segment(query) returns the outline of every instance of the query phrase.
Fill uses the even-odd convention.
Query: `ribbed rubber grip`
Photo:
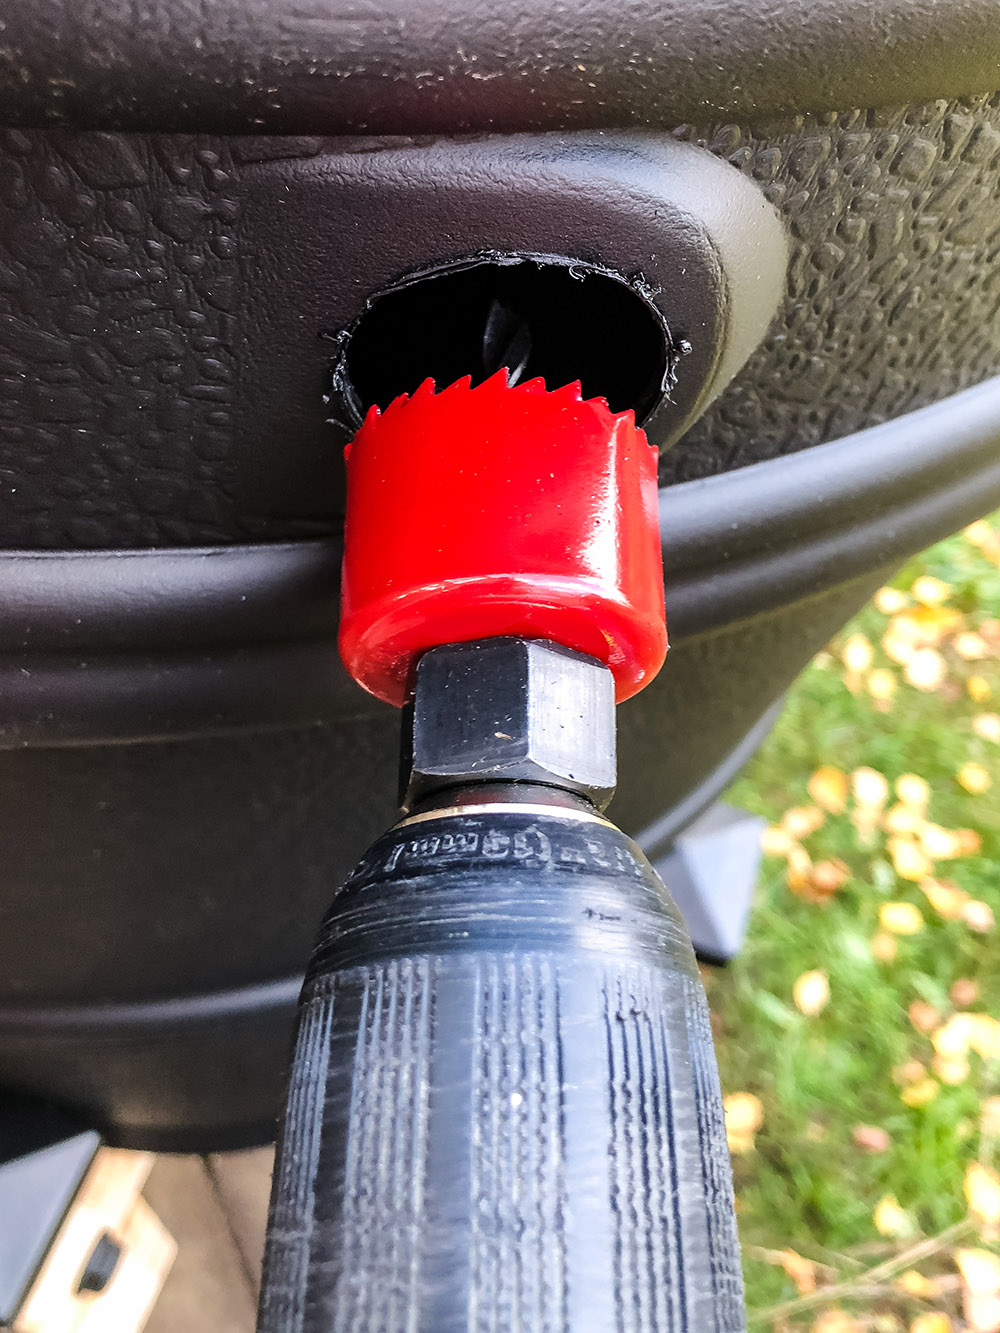
[[[684,930],[659,881],[632,842],[601,820],[509,811],[449,816],[396,830],[374,846],[333,906],[305,986],[273,1193],[259,1333],[733,1333],[744,1328],[741,1279],[722,1109],[705,999]]]

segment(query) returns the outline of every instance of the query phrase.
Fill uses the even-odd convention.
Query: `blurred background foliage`
[[[705,972],[718,1043],[743,1245],[751,1328],[896,1333],[1000,1332],[1000,965],[995,921],[1000,914],[1000,520],[997,515],[926,551],[880,592],[800,678],[770,739],[726,799],[768,818],[764,866],[746,947],[729,969]]]

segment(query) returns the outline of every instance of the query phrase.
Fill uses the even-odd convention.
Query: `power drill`
[[[367,851],[335,898],[321,929],[304,984],[271,1203],[258,1333],[736,1333],[745,1326],[730,1169],[707,1005],[684,922],[638,847],[602,815],[615,787],[615,706],[654,676],[666,654],[662,569],[656,517],[656,454],[632,419],[570,385],[550,391],[540,379],[514,385],[503,369],[476,386],[466,379],[437,392],[430,382],[369,415],[347,452],[348,486],[340,647],[346,666],[365,689],[404,709],[400,799],[406,816]]]

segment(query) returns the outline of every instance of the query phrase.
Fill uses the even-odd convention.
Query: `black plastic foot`
[[[736,956],[742,946],[757,881],[761,858],[760,839],[766,820],[722,803],[716,803],[683,830],[669,853],[652,864],[666,884],[687,925],[699,960],[722,965]]]

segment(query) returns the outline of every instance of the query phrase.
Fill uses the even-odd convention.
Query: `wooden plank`
[[[226,1215],[237,1246],[241,1254],[254,1302],[259,1294],[260,1271],[263,1259],[267,1213],[274,1160],[273,1145],[258,1149],[210,1155],[207,1159],[208,1172],[215,1185],[220,1204]]]
[[[14,1333],[83,1333],[84,1327],[104,1333],[139,1333],[174,1258],[173,1240],[138,1197],[155,1161],[151,1154],[103,1148],[98,1151],[71,1204],[66,1217],[14,1322]],[[88,1259],[104,1232],[123,1246],[123,1254],[103,1293],[81,1293],[78,1285]],[[134,1254],[128,1251],[130,1235],[138,1247]],[[105,1324],[103,1312],[106,1302],[111,1315]]]
[[[81,1314],[73,1333],[137,1333],[145,1327],[176,1256],[176,1242],[147,1203],[141,1198],[136,1201],[132,1212],[119,1237],[123,1247],[123,1257],[106,1290],[99,1295],[84,1298]]]
[[[255,1300],[246,1281],[244,1262],[235,1243],[227,1218],[201,1157],[192,1156],[160,1156],[157,1160],[145,1190],[145,1197],[178,1242],[178,1257],[147,1323],[145,1333],[251,1333],[255,1333]]]

